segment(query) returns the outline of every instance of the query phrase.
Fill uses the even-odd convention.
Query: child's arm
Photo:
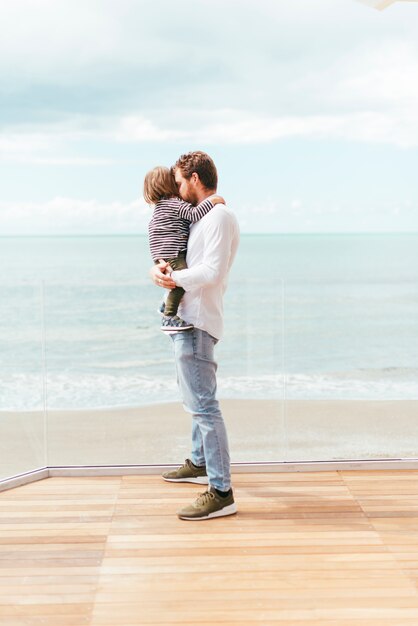
[[[196,206],[186,202],[181,202],[179,209],[179,217],[186,219],[193,223],[198,221],[212,209],[215,204],[225,204],[225,200],[221,196],[215,195],[204,200]]]

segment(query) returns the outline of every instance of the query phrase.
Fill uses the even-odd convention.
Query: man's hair
[[[172,170],[166,167],[160,166],[154,168],[146,174],[144,181],[143,195],[146,202],[150,204],[154,204],[162,199],[168,199],[174,197],[178,197],[178,191]]]
[[[193,173],[197,173],[201,182],[205,188],[212,190],[217,188],[218,180],[217,170],[213,161],[209,155],[202,151],[193,151],[179,157],[172,169],[174,171],[177,169],[181,170],[182,175],[187,179],[190,179]]]

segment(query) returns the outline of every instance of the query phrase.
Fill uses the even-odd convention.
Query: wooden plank
[[[191,501],[206,487],[167,484],[157,476],[51,478],[0,494],[0,622],[12,626],[141,626],[182,624],[208,626],[218,622],[222,626],[286,625],[293,626],[417,626],[418,617],[418,471],[351,471],[335,472],[309,472],[290,474],[236,474],[232,477],[239,510],[238,515],[197,524],[179,520],[174,512]]]
[[[380,618],[376,620],[368,618],[364,619],[335,620],[310,618],[309,620],[290,619],[286,618],[284,620],[276,619],[274,621],[266,620],[264,616],[259,619],[256,618],[251,621],[230,621],[225,615],[223,619],[216,622],[225,626],[252,626],[259,623],[263,626],[359,626],[395,626],[392,618],[386,619]],[[155,622],[145,621],[142,615],[139,619],[138,615],[134,621],[124,621],[122,626],[152,626]],[[416,626],[416,622],[413,617],[412,619],[397,619],[396,626]],[[198,626],[215,626],[213,621],[193,621],[194,617],[191,621],[185,621],[182,623],[195,626],[198,622]],[[27,626],[27,624],[13,624],[10,626]],[[91,626],[98,626],[98,622],[94,621]],[[174,622],[166,621],[167,625]]]
[[[260,607],[249,610],[230,610],[226,607],[222,608],[211,609],[211,604],[206,602],[203,611],[201,606],[195,608],[191,606],[184,610],[171,609],[166,611],[158,608],[150,609],[143,603],[140,616],[138,612],[138,607],[132,607],[121,605],[114,606],[112,611],[107,605],[96,604],[91,622],[92,626],[113,626],[118,623],[124,626],[128,623],[141,624],[140,620],[146,622],[162,624],[182,624],[190,622],[199,625],[202,613],[215,624],[227,619],[240,625],[244,620],[252,620],[256,622],[294,620],[302,620],[325,619],[378,619],[384,616],[393,620],[399,620],[405,618],[418,619],[418,608],[352,608],[348,606],[339,608],[323,608],[270,610]]]

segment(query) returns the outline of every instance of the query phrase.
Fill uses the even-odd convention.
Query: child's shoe
[[[165,331],[171,332],[176,331],[176,332],[180,331],[184,331],[193,329],[193,325],[186,322],[176,315],[177,316],[163,316],[161,328],[162,331],[167,332]]]

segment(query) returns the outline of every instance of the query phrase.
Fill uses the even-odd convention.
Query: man
[[[192,414],[192,444],[191,459],[187,459],[184,465],[174,471],[165,473],[162,478],[171,482],[186,482],[209,484],[207,491],[199,496],[194,503],[178,512],[179,519],[200,520],[229,515],[237,512],[231,485],[229,447],[226,429],[216,396],[216,375],[217,365],[214,359],[214,348],[223,333],[223,297],[227,284],[227,278],[237,250],[239,241],[239,229],[237,220],[232,211],[223,204],[218,204],[197,222],[191,225],[187,253],[187,269],[172,271],[169,265],[163,262],[152,267],[150,273],[154,283],[169,290],[178,285],[185,290],[179,314],[195,327],[191,330],[172,334],[178,382],[185,410]],[[215,194],[217,189],[217,172],[214,162],[206,153],[198,151],[181,156],[173,167],[173,171],[180,195],[184,200],[196,205]]]

